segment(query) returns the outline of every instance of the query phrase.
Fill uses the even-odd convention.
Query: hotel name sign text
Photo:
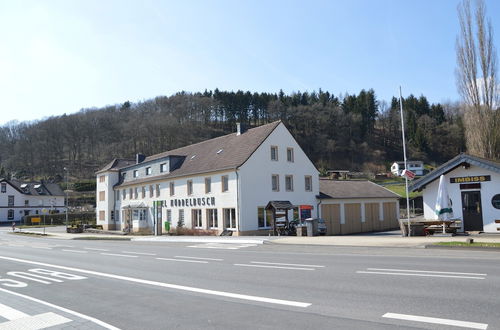
[[[207,206],[215,206],[215,197],[200,197],[198,198],[189,198],[175,199],[171,199],[169,204],[166,200],[163,206],[168,207],[186,207]]]
[[[478,182],[491,181],[491,176],[489,175],[478,175],[480,176],[476,176],[460,177],[450,178],[450,183],[465,183]]]

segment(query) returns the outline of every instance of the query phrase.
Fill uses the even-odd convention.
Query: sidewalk
[[[428,245],[440,242],[465,242],[467,238],[472,238],[476,242],[487,242],[500,243],[500,235],[490,234],[480,234],[465,236],[441,237],[426,236],[402,237],[399,231],[382,232],[337,236],[321,236],[309,237],[283,236],[279,237],[275,236],[193,236],[154,236],[150,235],[146,236],[123,235],[118,232],[114,234],[86,233],[73,234],[67,233],[63,225],[58,227],[45,227],[45,233],[51,238],[71,240],[72,239],[78,239],[83,240],[88,239],[146,241],[154,242],[177,243],[215,243],[238,244],[278,244],[309,245],[343,246],[384,247],[424,247]],[[16,232],[25,232],[37,234],[43,234],[43,228],[32,228],[30,229],[16,229]],[[10,228],[5,227],[0,229],[3,232],[11,232]]]

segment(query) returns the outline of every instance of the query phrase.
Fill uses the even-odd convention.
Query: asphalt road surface
[[[500,329],[500,252],[490,251],[439,250],[394,248],[324,247],[320,246],[145,242],[85,240],[81,241],[21,236],[0,232],[0,329],[285,329],[461,329]]]

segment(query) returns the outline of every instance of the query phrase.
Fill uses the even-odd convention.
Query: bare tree
[[[460,24],[460,34],[457,39],[456,46],[457,61],[456,78],[458,89],[463,99],[464,105],[464,119],[465,133],[468,152],[477,156],[494,159],[500,158],[500,113],[497,109],[499,105],[499,89],[497,85],[497,56],[495,47],[493,43],[493,31],[491,23],[485,16],[486,8],[483,0],[476,0],[473,14],[471,8],[471,0],[464,0],[458,7],[458,13]]]

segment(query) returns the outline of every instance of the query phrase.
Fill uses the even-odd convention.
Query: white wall
[[[111,210],[113,210],[115,197],[113,187],[118,181],[118,172],[112,171],[101,173],[96,176],[96,215],[97,225],[105,225],[114,224],[114,222],[111,218]],[[103,210],[105,211],[105,220],[100,220],[99,215],[99,211]],[[100,202],[99,197],[101,191],[105,191],[105,200]],[[100,177],[104,177],[104,182],[100,182]]]
[[[485,232],[498,232],[496,228],[500,228],[500,224],[495,224],[495,219],[500,220],[500,210],[493,207],[491,202],[492,198],[495,194],[500,194],[500,174],[475,166],[471,165],[469,169],[465,169],[458,167],[445,175],[445,179],[452,204],[454,217],[463,219],[462,208],[460,183],[450,183],[449,177],[463,177],[483,175],[491,175],[491,181],[481,182],[481,198],[483,222],[483,227]],[[423,191],[424,217],[427,219],[438,219],[434,211],[439,183],[438,178],[426,186]],[[473,191],[478,189],[472,189],[468,191]],[[462,223],[462,230],[464,228]]]
[[[318,171],[282,123],[277,127],[239,170],[240,184],[240,201],[241,231],[258,230],[258,207],[265,207],[269,201],[289,201],[294,205],[313,205],[312,216],[317,217],[317,202],[316,197],[319,193],[319,184]],[[294,192],[286,192],[285,187],[285,175],[293,175]],[[272,174],[279,174],[279,192],[272,191],[271,178]],[[312,176],[312,192],[305,192],[305,175]],[[271,146],[278,146],[278,161],[271,161]],[[292,147],[294,151],[294,163],[287,161],[287,147]]]

